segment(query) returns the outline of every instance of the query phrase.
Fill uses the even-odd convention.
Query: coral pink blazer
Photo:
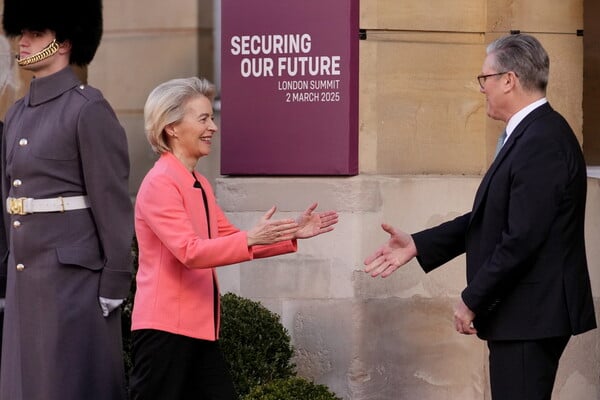
[[[198,179],[206,193],[211,232],[209,240],[207,219],[201,190],[194,187],[194,177],[177,158],[170,153],[164,153],[143,180],[136,199],[135,212],[135,227],[139,250],[139,266],[136,278],[137,287],[132,316],[132,330],[155,329],[200,339],[213,340],[218,339],[220,306],[213,301],[218,284],[215,267],[297,251],[296,241],[288,241],[268,246],[247,246],[246,232],[241,231],[231,224],[217,204],[212,188],[204,177],[196,173]]]

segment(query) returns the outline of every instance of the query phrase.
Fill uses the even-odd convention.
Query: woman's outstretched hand
[[[307,239],[333,230],[335,225],[338,221],[338,214],[334,211],[329,211],[317,213],[313,212],[319,205],[315,202],[304,211],[301,215],[296,218],[296,222],[299,228],[295,233],[294,239]]]
[[[270,220],[276,210],[276,207],[274,206],[267,211],[256,225],[247,232],[247,240],[248,246],[259,245],[267,245],[282,241],[294,239],[296,234],[300,228],[298,223],[292,219]]]

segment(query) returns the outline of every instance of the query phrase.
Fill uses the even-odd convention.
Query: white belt
[[[90,207],[87,196],[72,196],[70,197],[62,197],[42,199],[26,198],[25,197],[17,198],[8,197],[6,201],[6,209],[9,214],[18,215],[24,215],[32,213],[49,212],[62,212],[72,210],[84,209]]]

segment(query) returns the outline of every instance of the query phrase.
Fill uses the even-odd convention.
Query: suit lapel
[[[546,103],[535,109],[525,117],[513,131],[484,176],[475,196],[471,218],[472,221],[487,195],[490,182],[499,167],[517,144],[520,138],[524,133],[529,125],[538,118],[548,113],[554,111],[548,103]]]

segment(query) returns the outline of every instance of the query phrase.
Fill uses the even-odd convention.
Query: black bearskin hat
[[[100,43],[102,32],[102,0],[4,0],[3,25],[6,35],[10,37],[19,36],[23,30],[43,31],[47,29],[55,32],[57,42],[70,41],[72,45],[70,57],[70,63],[82,66],[89,64],[92,60]]]

